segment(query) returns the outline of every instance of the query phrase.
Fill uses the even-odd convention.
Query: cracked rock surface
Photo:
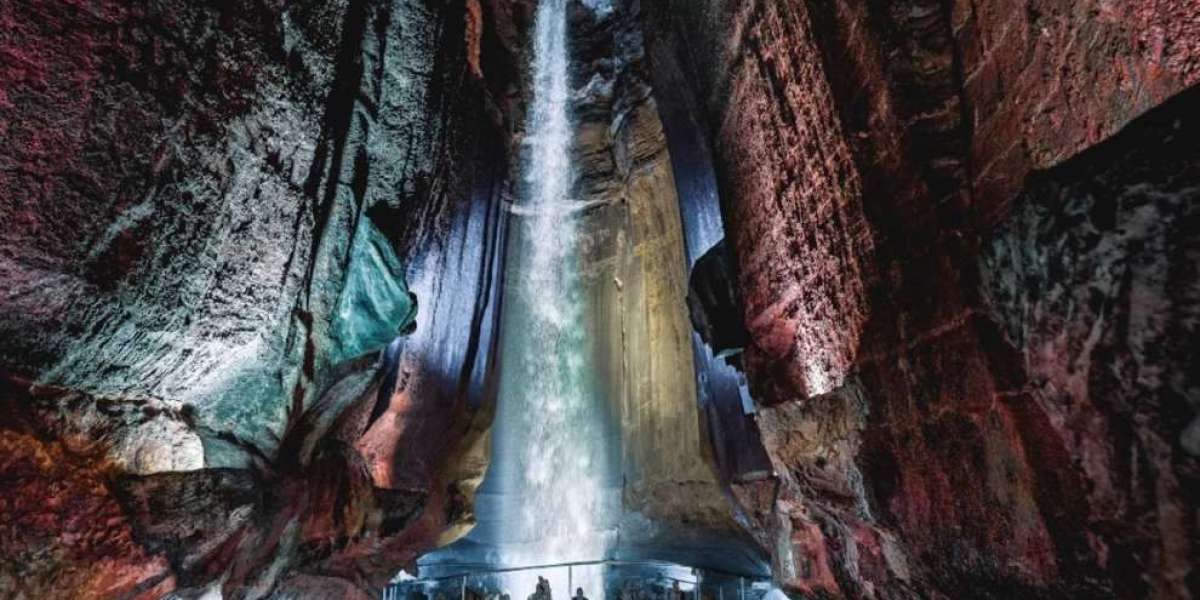
[[[1195,351],[1195,131],[1185,105],[1195,103],[1200,32],[1191,0],[1128,2],[895,2],[713,0],[659,3],[645,11],[652,67],[691,89],[671,95],[671,110],[694,120],[709,145],[748,338],[742,357],[772,474],[733,481],[733,489],[785,590],[809,597],[1055,597],[1190,598],[1197,583]]]
[[[399,368],[419,312],[417,301],[445,304],[420,276],[422,268],[457,261],[463,274],[490,269],[479,248],[452,242],[498,225],[486,218],[502,149],[482,163],[476,153],[498,126],[485,112],[487,87],[465,56],[484,36],[477,4],[355,0],[289,3],[156,0],[144,3],[23,1],[0,6],[0,242],[0,424],[4,449],[0,595],[20,597],[196,597],[213,591],[230,598],[369,596],[418,553],[470,521],[470,497],[457,489],[478,477],[480,428],[464,394],[424,395],[406,403],[425,416],[424,428],[399,426],[396,406],[415,370]],[[486,372],[485,318],[457,322],[456,337],[485,351],[439,368],[457,381],[455,370]],[[456,290],[468,306],[485,304],[489,287],[482,276]],[[370,452],[377,445],[421,448],[398,456]],[[482,211],[463,210],[473,198]]]

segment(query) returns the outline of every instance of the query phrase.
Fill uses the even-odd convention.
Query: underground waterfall
[[[1200,109],[1200,0],[898,0],[890,2],[756,0],[0,0],[0,600],[568,600],[778,600],[1041,599],[1182,600],[1200,597]]]
[[[581,276],[579,203],[572,199],[575,174],[571,156],[573,141],[566,0],[549,0],[539,5],[534,28],[531,72],[533,88],[524,146],[525,162],[518,199],[507,206],[516,228],[509,238],[501,329],[502,343],[497,415],[493,427],[493,456],[485,482],[476,499],[479,524],[461,546],[479,546],[465,553],[474,561],[503,569],[567,563],[599,563],[607,558],[614,534],[611,517],[619,486],[612,473],[611,417],[594,381],[595,352],[587,337],[587,319],[591,318]],[[573,583],[595,597],[600,593],[599,567],[575,569]],[[533,590],[540,573],[518,571],[503,578],[505,587]],[[442,558],[436,554],[425,558],[426,571],[434,571]],[[459,551],[441,553],[460,558]]]
[[[497,514],[504,525],[503,540],[494,561],[507,566],[593,561],[605,558],[611,524],[607,518],[613,490],[606,432],[610,419],[596,390],[593,352],[586,335],[587,321],[591,316],[580,275],[578,204],[571,199],[574,184],[566,0],[551,0],[540,4],[535,24],[532,73],[533,93],[525,143],[528,166],[524,168],[522,198],[509,208],[516,219],[516,231],[510,239],[502,328],[503,346],[499,392],[499,412],[494,428],[493,490],[504,497]]]
[[[502,344],[498,412],[493,428],[493,457],[488,476],[477,500],[478,511],[490,511],[494,521],[482,514],[474,538],[489,547],[481,559],[493,567],[511,568],[574,562],[594,563],[605,559],[612,534],[608,517],[615,491],[610,476],[606,412],[594,382],[593,355],[585,333],[585,321],[590,315],[580,276],[578,205],[570,199],[574,184],[566,0],[551,0],[540,4],[535,23],[532,72],[533,90],[525,144],[526,161],[519,200],[508,207],[516,222],[509,244],[501,328]],[[598,568],[578,568],[573,583],[595,596],[599,590]],[[538,574],[519,570],[503,578],[505,587],[533,590]]]
[[[464,539],[420,558],[418,589],[477,585],[522,596],[534,590],[543,576],[555,593],[578,592],[591,599],[613,596],[630,581],[655,580],[693,590],[704,567],[715,591],[725,584],[733,590],[765,572],[757,551],[737,532],[711,466],[702,457],[707,451],[700,431],[691,331],[685,308],[687,267],[679,208],[657,113],[644,104],[636,111],[621,107],[597,75],[572,62],[573,42],[568,0],[546,0],[538,4],[531,42],[530,100],[521,147],[522,161],[513,200],[505,202],[511,225],[506,247],[500,323],[500,368],[488,471],[475,499],[476,525]],[[612,156],[629,156],[624,189],[592,185],[605,167],[587,159],[590,143]],[[585,3],[597,21],[611,16],[607,3]],[[634,153],[639,145],[658,149],[642,158]],[[589,142],[600,129],[603,143]],[[627,48],[611,48],[614,57]]]

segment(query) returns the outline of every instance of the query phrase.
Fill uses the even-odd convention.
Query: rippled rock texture
[[[1195,170],[1194,90],[1135,123],[1131,120],[1200,80],[1200,26],[1196,2],[863,2],[663,2],[647,14],[655,70],[680,71],[691,89],[672,104],[698,121],[710,146],[749,336],[743,362],[760,410],[756,416],[774,476],[735,483],[734,489],[761,542],[772,551],[776,578],[790,591],[818,597],[1191,597],[1197,585],[1196,460],[1194,449],[1197,389],[1194,349],[1196,269]]]
[[[486,384],[491,257],[478,241],[498,231],[498,178],[506,151],[482,76],[483,10],[478,3],[375,2],[72,2],[21,0],[0,6],[0,252],[0,362],[3,452],[0,551],[0,595],[22,597],[190,597],[216,590],[228,597],[367,597],[421,550],[470,523],[470,488],[483,469],[477,390]],[[451,358],[415,364],[410,357],[432,338],[450,336]],[[431,285],[428,276],[452,270],[461,280]]]

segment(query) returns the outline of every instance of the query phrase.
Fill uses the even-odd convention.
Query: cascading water
[[[585,333],[590,315],[580,278],[579,225],[571,195],[575,180],[571,156],[573,141],[566,0],[542,0],[536,15],[533,54],[533,92],[525,139],[526,154],[522,200],[512,210],[517,224],[508,250],[497,415],[493,430],[493,457],[478,507],[496,511],[491,521],[483,514],[475,538],[490,543],[492,565],[515,567],[603,560],[611,534],[606,516],[619,491],[610,486],[607,424],[610,420],[594,379],[593,349]],[[598,598],[602,594],[599,568],[577,568],[571,583]],[[517,572],[505,578],[509,589],[531,589],[541,573]]]
[[[447,564],[469,562],[495,569],[602,561],[615,534],[611,519],[620,494],[619,477],[613,477],[612,454],[619,451],[607,403],[595,378],[595,347],[587,333],[595,316],[581,282],[579,203],[571,198],[575,180],[571,154],[575,132],[572,121],[566,0],[543,0],[538,4],[533,43],[532,98],[524,140],[525,152],[521,200],[509,209],[514,221],[506,256],[496,417],[492,429],[492,454],[487,476],[476,497],[477,527],[460,543],[422,559],[427,573]],[[602,597],[600,567],[573,569],[571,583],[597,598]],[[538,575],[555,576],[544,569],[505,575],[504,588],[533,590]],[[554,586],[561,591],[568,584],[565,577]]]
[[[539,4],[535,27],[532,106],[527,129],[528,162],[523,179],[527,190],[517,255],[512,258],[516,281],[506,295],[505,339],[520,339],[520,351],[503,356],[500,393],[501,413],[520,416],[518,431],[498,431],[498,442],[515,445],[506,453],[519,459],[520,468],[511,481],[520,482],[520,504],[506,507],[515,530],[538,536],[516,556],[502,557],[515,562],[596,560],[603,557],[604,545],[601,531],[604,449],[601,423],[605,420],[594,393],[585,328],[585,298],[579,281],[578,226],[570,198],[574,180],[571,158],[573,134],[570,112],[566,0],[545,0]]]
[[[501,590],[523,599],[546,576],[557,598],[569,597],[578,587],[592,600],[613,596],[630,579],[697,585],[692,567],[761,571],[751,551],[739,544],[720,489],[702,455],[686,308],[686,274],[677,202],[669,184],[657,185],[666,163],[654,163],[632,175],[625,191],[595,189],[598,165],[579,159],[583,152],[596,153],[596,118],[607,111],[610,123],[629,125],[629,114],[606,102],[601,83],[572,90],[567,0],[539,0],[533,31],[530,104],[524,135],[519,200],[512,203],[504,258],[496,398],[488,472],[474,499],[476,525],[463,539],[420,558],[415,589],[440,593],[452,585],[464,597],[466,589]],[[575,18],[607,19],[619,11],[605,0],[582,0],[591,14],[572,13]],[[606,151],[629,157],[631,147],[654,139],[618,141],[614,125]],[[578,123],[571,110],[580,106]]]

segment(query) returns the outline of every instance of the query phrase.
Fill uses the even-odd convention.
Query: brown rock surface
[[[1069,234],[1072,216],[1032,218],[1024,206],[1059,184],[1101,202],[1113,202],[1141,184],[1147,196],[1187,203],[1190,153],[1183,148],[1150,159],[1156,135],[1170,139],[1161,124],[1138,123],[1141,133],[1106,141],[1106,151],[1086,155],[1087,169],[1059,163],[1112,136],[1135,117],[1200,79],[1194,2],[1075,3],[925,2],[712,2],[666,2],[648,15],[652,45],[686,67],[711,143],[751,338],[744,365],[761,408],[757,420],[775,471],[773,480],[742,483],[734,488],[775,559],[776,576],[791,591],[849,597],[903,597],[911,594],[971,597],[1188,597],[1196,576],[1194,498],[1182,491],[1196,471],[1184,434],[1196,413],[1193,378],[1141,379],[1131,373],[1185,372],[1194,355],[1185,349],[1195,278],[1187,216],[1176,208],[1157,208],[1163,226],[1148,228],[1134,209],[1125,226]],[[1106,304],[1099,298],[1123,298],[1119,283],[1090,292],[1097,274],[1125,265],[1124,250],[1081,256],[1065,250],[1075,243],[1158,248],[1163,258],[1126,267],[1127,277],[1150,279],[1126,303]],[[1179,323],[1168,335],[1105,327],[1112,313],[1154,324]],[[1020,258],[975,260],[1004,249],[1006,236],[1030,240]],[[1118,488],[1107,517],[1095,516],[1093,494]],[[1044,387],[1067,390],[1075,409],[1052,408]],[[1099,318],[1066,299],[1087,297],[1105,306]],[[1103,385],[1078,383],[1110,369],[1127,374]],[[1183,97],[1158,122],[1186,117]],[[1007,281],[1000,309],[985,288]],[[1094,355],[1094,335],[1119,350]],[[1169,162],[1162,173],[1124,165]],[[1136,463],[1139,482],[1119,477]],[[1013,337],[1033,326],[1044,338]],[[1033,169],[1049,169],[1044,178],[1026,182]]]
[[[11,431],[0,431],[0,483],[5,491],[0,503],[0,566],[0,588],[11,597],[40,598],[61,597],[65,589],[81,597],[100,598],[113,597],[156,598],[175,587],[167,560],[147,551],[139,545],[118,501],[106,485],[103,471],[93,465],[77,464],[61,445]]]

